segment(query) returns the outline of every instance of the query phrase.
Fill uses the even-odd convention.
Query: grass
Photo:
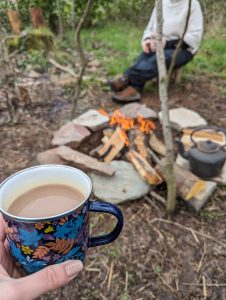
[[[109,75],[121,74],[125,69],[129,67],[141,51],[141,39],[144,29],[143,27],[139,27],[134,24],[123,22],[125,23],[113,23],[97,28],[93,28],[83,31],[82,35],[84,46],[87,51],[92,51],[102,63],[106,69]],[[226,29],[220,31],[214,35],[205,34],[199,51],[191,63],[188,64],[185,68],[188,75],[193,75],[193,74],[219,77],[226,78]]]

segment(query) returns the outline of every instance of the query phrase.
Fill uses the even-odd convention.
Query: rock
[[[150,186],[144,182],[136,171],[130,163],[123,161],[113,161],[110,165],[116,170],[115,175],[111,178],[104,176],[98,175],[91,173],[90,176],[93,186],[94,195],[98,198],[105,201],[117,204],[127,201],[132,200],[138,199],[144,196],[150,192]]]
[[[120,111],[124,114],[126,118],[137,118],[138,116],[142,116],[144,119],[149,118],[158,118],[158,117],[157,113],[153,110],[149,108],[144,104],[135,103],[131,103],[120,107]]]
[[[56,153],[64,160],[70,162],[73,166],[78,168],[86,172],[93,172],[110,176],[114,175],[115,171],[114,167],[112,166],[108,163],[100,162],[97,160],[80,152],[71,149],[71,148],[64,146],[60,146],[62,147],[57,148]]]
[[[218,175],[220,176],[215,177],[212,179],[210,179],[217,183],[221,184],[226,185],[226,163],[225,163],[223,168],[220,174]]]
[[[73,147],[71,148],[75,148],[78,147],[81,142],[91,134],[89,130],[86,128],[80,125],[74,124],[73,122],[69,122],[62,127],[56,132],[55,131],[54,136],[52,140],[52,145],[56,146],[67,145]]]
[[[89,110],[72,121],[74,124],[78,124],[87,127],[93,131],[97,131],[103,128],[108,124],[109,120],[109,118],[108,117],[103,115],[96,110],[92,110]]]
[[[57,148],[53,148],[55,149],[52,149],[42,152],[37,155],[37,159],[39,164],[58,164],[65,165],[68,163],[60,157],[57,153]]]
[[[218,185],[214,182],[210,181],[205,181],[206,186],[205,190],[197,195],[192,199],[186,202],[194,208],[197,212],[200,211],[200,210],[212,195],[215,190],[216,190],[217,186]]]
[[[198,113],[189,109],[181,107],[182,108],[171,109],[169,112],[170,116],[170,120],[174,129],[179,130],[184,129],[182,128],[197,127],[203,125],[207,125],[207,124],[206,120],[201,117]],[[161,113],[160,111],[159,116],[160,121],[162,121],[162,111]]]

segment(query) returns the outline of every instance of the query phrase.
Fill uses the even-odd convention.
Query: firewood
[[[126,143],[126,137],[124,137],[125,133],[118,127],[115,131],[111,138],[106,143],[98,152],[98,153],[100,156],[104,156],[109,150],[111,148],[110,152],[108,154],[104,159],[105,162],[109,162],[113,160],[119,153],[124,147]]]
[[[164,145],[157,137],[154,133],[152,133],[150,134],[149,143],[150,147],[158,154],[162,155],[160,156],[165,156],[166,154],[166,150]]]
[[[151,185],[158,185],[162,183],[163,181],[161,177],[155,170],[148,162],[147,160],[143,158],[140,154],[133,150],[130,150],[127,154],[126,156],[128,160],[132,163],[137,171],[144,180]]]
[[[226,141],[225,140],[225,135],[221,132],[216,132],[204,130],[201,130],[194,133],[194,140],[198,142],[198,141],[205,140],[209,139],[210,140],[221,145],[224,145]],[[193,130],[188,128],[187,129],[183,129],[183,135],[181,141],[188,147],[192,146],[192,142],[190,137],[192,133]]]
[[[204,181],[199,178],[189,171],[184,169],[175,163],[174,166],[174,171],[176,180],[176,184],[177,192],[178,196],[185,200],[189,200],[191,199],[200,193],[204,190],[205,190],[206,185]],[[155,168],[159,175],[163,177],[165,176],[163,171],[164,167],[165,169],[166,163],[165,159],[162,159],[159,166],[158,164]]]
[[[109,164],[108,163],[100,162],[99,161],[80,152],[73,150],[70,148],[66,146],[61,146],[57,148],[56,153],[58,155],[63,159],[72,163],[73,166],[81,169],[87,172],[89,171],[110,176],[113,176],[115,172],[114,168]]]
[[[147,147],[145,143],[145,134],[141,132],[138,128],[134,128],[136,129],[131,129],[129,132],[129,136],[130,144],[129,148],[130,150],[134,150],[138,152],[144,159],[146,159],[148,158],[148,154]]]

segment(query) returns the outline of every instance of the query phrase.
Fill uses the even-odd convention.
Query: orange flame
[[[113,126],[117,124],[120,125],[121,128],[126,131],[134,127],[134,119],[127,118],[121,113],[122,112],[118,109],[114,111],[111,117],[110,124],[110,126]]]
[[[138,120],[139,128],[141,131],[142,132],[146,134],[148,134],[148,133],[156,128],[155,124],[151,121],[147,120],[144,120],[143,117],[139,116],[138,115]]]
[[[103,109],[101,108],[97,110],[98,112],[104,116],[108,116],[107,117],[109,116],[108,113]]]

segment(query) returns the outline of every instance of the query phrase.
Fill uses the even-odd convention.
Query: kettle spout
[[[175,139],[176,144],[177,142],[179,152],[182,157],[186,159],[188,159],[189,155],[188,156],[188,151],[185,151],[183,143],[179,140],[181,139]]]

